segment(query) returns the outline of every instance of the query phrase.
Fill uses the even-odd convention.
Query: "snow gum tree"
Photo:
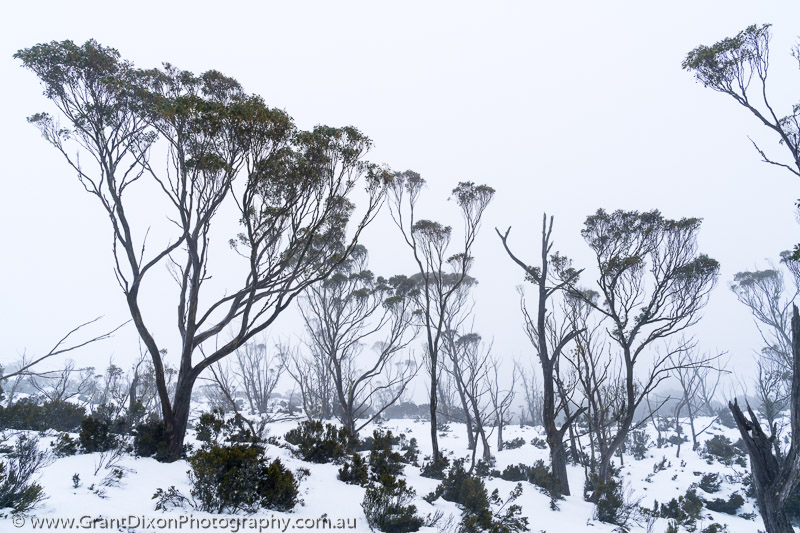
[[[141,70],[121,58],[118,52],[91,40],[80,46],[68,41],[40,44],[19,51],[14,56],[41,79],[45,95],[59,112],[54,116],[40,112],[29,119],[64,157],[85,190],[96,198],[112,229],[111,249],[116,277],[126,301],[134,325],[152,361],[171,461],[179,458],[187,424],[192,388],[202,372],[265,330],[309,286],[325,278],[351,253],[363,228],[373,219],[383,200],[390,173],[363,160],[372,142],[355,128],[318,126],[311,131],[300,131],[284,111],[268,107],[260,97],[245,93],[237,81],[213,70],[198,76],[165,63],[161,69]],[[157,339],[142,304],[144,288],[151,287],[155,268],[168,269],[177,286],[173,301],[179,350],[174,394],[170,395],[165,378],[164,339]],[[236,212],[241,230],[230,242],[242,262],[243,274],[227,276],[223,295],[206,290],[211,256],[210,235],[220,212]],[[167,219],[172,232],[166,244],[151,242],[136,220],[155,226]],[[347,228],[356,208],[351,198],[359,183],[366,187],[365,203],[349,236]],[[128,194],[132,187],[145,187],[151,199],[160,196],[161,204],[143,205]],[[151,162],[154,154],[166,154],[166,161]],[[153,205],[165,205],[165,212],[155,212]]]

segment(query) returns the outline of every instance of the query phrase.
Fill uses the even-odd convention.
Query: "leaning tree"
[[[260,97],[245,93],[237,81],[214,70],[198,76],[167,64],[162,69],[140,70],[121,58],[119,52],[91,40],[80,46],[68,41],[40,44],[18,51],[14,56],[41,79],[45,95],[58,110],[57,117],[42,112],[29,119],[64,157],[86,191],[96,198],[110,224],[114,271],[140,338],[152,360],[171,461],[180,456],[188,419],[192,388],[202,372],[265,330],[309,286],[327,277],[351,252],[362,230],[375,216],[383,200],[390,173],[363,161],[371,141],[353,127],[337,128],[318,126],[311,131],[300,131],[284,111],[267,106]],[[156,290],[153,271],[167,268],[177,285],[174,298],[179,349],[175,393],[170,396],[165,378],[165,339],[157,337],[152,329],[155,319],[144,312],[144,290]],[[216,293],[209,288],[212,228],[231,213],[241,229],[229,242],[243,265],[241,273],[221,275],[224,292]],[[349,237],[347,228],[356,208],[351,198],[359,183],[366,183],[365,207]],[[159,244],[143,227],[162,223],[169,237]],[[129,193],[138,187],[149,196],[147,203]]]

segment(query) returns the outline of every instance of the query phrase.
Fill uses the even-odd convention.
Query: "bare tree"
[[[347,261],[342,262],[328,279],[310,287],[299,300],[299,307],[306,326],[307,345],[327,368],[331,376],[335,400],[338,404],[335,412],[345,427],[355,434],[377,418],[400,398],[410,380],[416,375],[417,365],[412,358],[399,359],[418,332],[414,319],[416,284],[403,275],[390,278],[376,277],[367,268],[367,250],[362,246],[358,246]]]
[[[683,350],[672,354],[668,362],[673,368],[672,375],[680,385],[681,395],[675,407],[675,419],[676,427],[681,427],[682,414],[684,411],[689,422],[692,441],[692,450],[697,450],[699,446],[698,437],[712,426],[715,421],[716,417],[708,424],[701,428],[696,426],[697,417],[701,415],[706,402],[704,395],[708,395],[711,390],[715,390],[720,380],[721,374],[726,371],[713,365],[725,355],[719,354],[712,356],[700,353],[694,344],[682,342],[685,346]],[[680,441],[677,447],[676,458],[680,453]]]
[[[96,198],[111,223],[115,273],[138,334],[152,360],[169,449],[168,460],[180,457],[194,384],[205,370],[266,330],[305,288],[327,277],[352,251],[362,230],[374,218],[383,200],[389,173],[362,160],[372,142],[354,128],[315,127],[313,131],[298,131],[286,112],[266,106],[260,97],[246,94],[237,81],[212,70],[200,76],[169,66],[142,72],[120,58],[118,51],[90,41],[81,46],[68,41],[39,44],[14,55],[41,79],[46,93],[70,127],[64,127],[46,113],[30,117],[48,141],[64,156],[86,191]],[[168,394],[163,353],[142,307],[142,294],[158,265],[166,266],[176,282],[177,333],[180,340],[175,393]],[[236,280],[230,280],[224,293],[216,295],[208,289],[211,231],[224,205],[236,210],[242,231],[230,243],[241,257],[244,273]],[[133,185],[149,184],[151,194],[160,196],[169,211],[154,218],[169,220],[174,231],[164,245],[156,247],[136,225],[137,206],[127,193]],[[366,181],[366,205],[350,238],[346,228],[356,206],[348,199],[361,181]],[[167,165],[151,165],[150,156],[156,146],[167,148]],[[144,220],[154,220],[153,202],[146,203]],[[227,342],[217,342],[219,334],[232,328],[234,333]],[[97,164],[93,172],[81,163],[88,160]]]
[[[497,450],[502,451],[504,446],[503,437],[503,428],[510,422],[509,412],[515,397],[515,389],[518,380],[517,365],[515,364],[512,371],[510,383],[507,388],[502,387],[501,383],[500,362],[499,358],[492,358],[489,364],[488,378],[489,382],[489,393],[492,409],[494,416],[494,423],[497,430]]]
[[[536,377],[536,371],[532,364],[529,370],[517,364],[517,374],[521,377],[524,399],[523,410],[520,417],[522,423],[529,423],[534,426],[543,426],[542,416],[543,408],[543,399],[541,390]]]
[[[615,433],[608,442],[600,442],[600,460],[597,473],[603,481],[609,481],[611,460],[623,444],[634,423],[637,409],[647,397],[674,370],[669,358],[685,350],[689,337],[657,354],[651,351],[672,337],[684,333],[697,322],[718,277],[719,265],[717,261],[697,252],[696,237],[702,220],[696,218],[666,219],[657,210],[645,213],[618,211],[608,213],[601,209],[586,219],[582,235],[595,254],[598,273],[597,293],[578,289],[575,285],[573,272],[567,271],[565,277],[569,282],[571,294],[593,310],[605,322],[610,343],[614,344],[622,379],[622,398]],[[641,372],[649,354],[652,362],[648,371]]]
[[[40,373],[29,378],[29,383],[46,402],[63,402],[79,396],[83,396],[90,392],[95,384],[95,373],[93,367],[83,368],[76,368],[74,360],[68,359],[61,369]]]
[[[454,255],[449,252],[452,236],[452,228],[433,221],[417,218],[416,208],[425,180],[412,170],[394,174],[389,192],[390,198],[389,206],[392,217],[401,232],[405,242],[411,250],[420,275],[420,294],[423,328],[426,338],[426,363],[430,376],[429,388],[431,425],[432,461],[438,462],[441,457],[438,441],[437,422],[438,384],[440,365],[440,352],[447,313],[453,296],[467,277],[473,261],[471,254],[480,225],[481,218],[495,191],[490,187],[462,181],[453,191],[453,196],[461,211],[464,224],[463,241]]]
[[[297,348],[286,345],[281,348],[286,355],[286,371],[292,378],[298,386],[304,413],[309,420],[327,420],[334,416],[334,394],[333,374],[324,353],[309,345],[306,353]]]
[[[532,317],[527,308],[524,295],[521,290],[521,307],[526,333],[536,352],[542,369],[543,403],[542,419],[550,452],[552,473],[559,484],[559,490],[566,495],[570,494],[566,465],[566,455],[563,443],[565,434],[574,421],[584,412],[582,406],[567,415],[568,404],[564,401],[558,402],[559,363],[563,352],[578,333],[573,327],[575,323],[563,318],[558,320],[553,312],[552,301],[577,278],[580,272],[574,270],[568,260],[557,253],[552,255],[552,242],[553,217],[548,221],[545,213],[542,224],[540,258],[541,266],[531,266],[516,257],[509,247],[508,240],[511,227],[503,234],[496,230],[509,257],[524,270],[526,279],[537,286],[537,304],[535,313]],[[557,422],[561,414],[566,415],[561,423]]]

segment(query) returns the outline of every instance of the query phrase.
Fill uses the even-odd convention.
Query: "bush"
[[[286,433],[285,440],[297,448],[292,452],[301,460],[317,463],[327,463],[343,459],[349,451],[357,449],[358,440],[344,427],[338,428],[331,424],[323,424],[318,421],[302,421],[299,426]]]
[[[745,454],[741,449],[737,447],[726,437],[722,435],[716,435],[706,441],[704,447],[704,454],[709,461],[715,460],[727,466],[735,464],[744,467],[746,466]]]
[[[739,493],[733,493],[727,501],[718,497],[712,501],[705,501],[705,505],[709,510],[726,514],[735,515],[738,510],[745,502],[744,498]]]
[[[246,444],[260,444],[261,439],[251,431],[243,417],[237,413],[232,417],[227,418],[221,409],[216,409],[208,413],[201,414],[195,427],[196,435],[197,440],[205,444],[241,443]]]
[[[111,431],[111,425],[108,419],[100,414],[86,416],[81,422],[79,434],[79,442],[81,447],[85,453],[102,452],[107,451],[113,448],[117,442],[116,438]]]
[[[585,499],[594,502],[596,506],[595,511],[595,518],[603,522],[625,526],[629,518],[626,512],[626,504],[624,498],[621,481],[614,474],[609,481],[605,482],[595,472],[590,472],[589,476],[586,480],[584,488]]]
[[[547,449],[548,447],[546,440],[543,439],[538,437],[533,437],[531,441],[531,445],[532,445],[538,449]]]
[[[703,506],[703,502],[696,493],[695,489],[688,489],[684,496],[679,496],[677,500],[673,498],[669,503],[660,505],[660,517],[675,520],[677,524],[692,528],[700,516]]]
[[[428,494],[425,498],[429,503],[439,497],[458,504],[462,511],[460,530],[467,533],[483,531],[490,531],[500,533],[507,533],[527,530],[528,519],[521,516],[521,508],[512,502],[522,494],[522,488],[520,484],[513,490],[505,504],[500,500],[498,490],[494,491],[490,497],[481,479],[466,472],[463,458],[455,461],[447,476],[432,494]],[[492,503],[501,509],[496,515],[492,511]]]
[[[53,429],[60,432],[69,432],[77,430],[85,414],[84,408],[67,402],[59,401],[47,402],[40,404],[33,398],[24,398],[6,407],[0,407],[0,427],[19,430],[44,431],[48,429]]]
[[[499,477],[504,480],[513,482],[528,481],[530,467],[523,464],[518,464],[516,465],[509,465],[500,473]]]
[[[526,443],[524,439],[520,437],[511,440],[503,443],[503,449],[516,449],[522,447]]]
[[[356,452],[354,452],[349,459],[345,461],[343,465],[339,470],[338,479],[346,483],[364,486],[367,484],[369,471],[366,462],[361,455]]]
[[[719,491],[721,487],[721,481],[717,473],[708,473],[703,475],[699,483],[699,487],[705,492],[711,494],[715,493]]]
[[[629,450],[635,460],[643,460],[647,455],[650,443],[650,439],[649,436],[645,430],[634,430],[629,433]]]
[[[391,431],[384,433],[380,430],[375,430],[372,439],[372,444],[369,456],[370,469],[374,479],[381,482],[385,478],[394,478],[402,474],[405,465],[403,456],[392,450],[392,445],[396,440],[392,435]]]
[[[155,416],[151,416],[145,421],[137,425],[134,430],[134,437],[133,446],[135,455],[142,457],[154,457],[157,461],[162,461],[166,460],[169,454],[169,444],[166,438],[164,422]]]
[[[42,486],[32,481],[32,477],[50,460],[49,453],[38,450],[38,439],[20,436],[6,462],[0,462],[0,508],[11,508],[14,514],[28,511],[32,509],[45,498]]]
[[[449,459],[442,454],[438,460],[439,461],[431,461],[424,463],[421,469],[421,476],[426,478],[443,480],[445,477],[445,472],[450,465]]]
[[[400,434],[400,444],[404,459],[407,464],[411,464],[418,467],[419,447],[416,438],[411,437],[410,442],[406,440],[404,435]]]
[[[399,480],[395,479],[392,483],[373,483],[368,486],[361,504],[370,527],[386,533],[402,533],[418,531],[424,523],[423,519],[416,515],[417,510],[416,506],[410,503],[415,495],[415,491],[407,486],[405,480]]]
[[[53,448],[53,452],[55,456],[60,458],[75,455],[78,451],[78,442],[70,437],[70,435],[66,433],[61,433],[56,440],[51,445]]]
[[[229,446],[223,446],[212,444],[203,447],[188,459],[191,468],[190,479],[192,486],[191,493],[196,502],[199,510],[218,513],[227,512],[231,513],[241,510],[252,513],[260,507],[284,511],[292,509],[297,502],[298,484],[293,474],[284,467],[278,458],[268,465],[262,448],[255,445],[234,444]]]

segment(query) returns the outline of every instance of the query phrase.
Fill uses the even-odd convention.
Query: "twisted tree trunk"
[[[752,409],[747,405],[748,417],[743,413],[736,400],[728,404],[749,454],[753,480],[756,491],[757,502],[767,533],[794,533],[786,508],[786,503],[800,480],[800,375],[798,371],[800,367],[800,318],[797,307],[793,305],[793,315],[791,323],[792,335],[792,359],[793,371],[790,403],[791,445],[784,459],[774,453],[774,437],[766,435]]]

